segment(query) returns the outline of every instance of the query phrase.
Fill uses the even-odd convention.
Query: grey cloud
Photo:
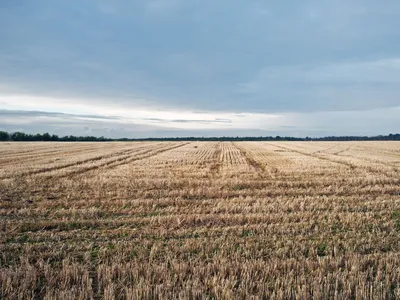
[[[152,121],[156,122],[165,123],[196,123],[203,124],[228,123],[232,123],[232,120],[228,119],[215,118],[214,120],[185,119],[175,119],[169,120],[171,119],[153,118],[143,118],[142,120]]]
[[[95,116],[87,115],[83,118],[79,115],[32,111],[22,111],[0,110],[0,130],[5,130],[10,132],[21,131],[28,133],[40,133],[47,132],[60,135],[89,135],[104,136],[112,138],[131,137],[144,137],[156,132],[162,132],[163,128],[151,125],[136,124],[131,122],[127,123],[122,123],[118,117]]]
[[[180,123],[204,123],[208,124],[217,123],[232,123],[232,120],[226,119],[221,119],[217,118],[213,120],[192,120],[178,119],[172,120],[169,122]]]
[[[189,1],[175,0],[130,1],[89,0],[82,4],[38,0],[33,2],[25,1],[0,1],[0,106],[5,107],[1,102],[1,95],[19,95],[52,96],[55,102],[73,98],[93,107],[101,105],[118,109],[144,107],[148,110],[162,109],[195,111],[200,114],[212,111],[235,112],[237,117],[246,118],[253,112],[292,114],[298,125],[281,127],[273,133],[293,135],[300,134],[382,133],[400,128],[397,118],[387,110],[380,111],[376,109],[400,106],[400,1],[389,0],[384,3],[372,0],[338,1],[304,0],[289,4],[277,1],[240,1],[220,0]],[[145,119],[155,126],[129,124],[118,116],[112,117],[35,112],[0,112],[0,125],[13,129],[23,127],[27,130],[53,130],[69,134],[93,132],[112,135],[126,135],[145,134],[149,135],[188,134],[195,131],[166,131],[163,125],[177,126],[185,124],[198,124],[197,134],[224,135],[240,133],[258,135],[263,129],[256,128],[248,131],[200,131],[209,124],[231,124],[231,120],[220,119],[208,120],[199,116],[200,120],[151,118]]]
[[[23,131],[28,133],[47,132],[62,135],[92,135],[116,138],[125,137],[141,137],[208,136],[259,136],[264,135],[299,136],[355,135],[371,135],[396,133],[400,127],[400,106],[394,108],[365,111],[331,112],[292,113],[284,115],[288,123],[279,125],[269,128],[265,128],[261,125],[246,129],[235,128],[207,129],[186,129],[170,128],[162,127],[164,122],[160,122],[159,126],[153,125],[136,124],[130,119],[128,123],[123,120],[110,120],[96,116],[92,119],[81,119],[78,115],[68,114],[15,111],[0,111],[0,130],[13,131]],[[51,115],[50,120],[39,117]]]
[[[94,115],[80,114],[78,115],[70,114],[55,112],[31,111],[15,110],[6,110],[0,109],[0,116],[6,117],[9,116],[24,118],[31,117],[53,117],[62,119],[77,118],[96,119],[107,120],[111,120],[113,121],[122,119],[120,117],[112,116],[104,116]]]
[[[1,94],[26,94],[42,96],[53,96],[57,99],[73,97],[92,105],[106,103],[121,107],[182,108],[190,110],[214,110],[240,112],[289,112],[358,110],[399,105],[399,63],[390,63],[399,59],[400,2],[391,0],[381,3],[373,0],[337,1],[323,1],[307,0],[288,4],[274,1],[192,1],[170,0],[134,1],[86,1],[85,5],[38,0],[31,3],[26,1],[16,4],[11,1],[1,1],[0,6],[0,68]]]
[[[304,111],[335,111],[358,110],[369,110],[379,108],[400,106],[400,84],[400,58],[371,61],[346,62],[324,65],[305,65],[281,67],[264,67],[252,81],[240,84],[236,91],[242,94],[244,99],[251,99],[255,101],[262,95],[266,104],[273,111]]]

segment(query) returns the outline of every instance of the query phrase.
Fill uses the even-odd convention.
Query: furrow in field
[[[32,164],[34,161],[38,163],[42,158],[44,164],[47,159],[62,158],[69,155],[75,155],[80,153],[89,152],[94,152],[99,151],[106,150],[110,147],[118,147],[121,151],[121,147],[111,143],[99,143],[95,142],[89,143],[83,143],[69,142],[59,143],[53,142],[55,143],[47,143],[47,147],[42,149],[42,148],[36,149],[39,147],[33,147],[31,151],[30,151],[24,155],[20,155],[19,153],[15,153],[5,152],[1,159],[6,164],[19,164],[17,163]],[[28,144],[27,147],[31,147]]]
[[[212,163],[210,167],[210,172],[215,175],[215,174],[219,173],[219,172],[221,165],[222,146],[220,142],[215,144],[214,151],[212,158]]]
[[[15,164],[19,165],[24,164],[28,164],[30,165],[34,163],[37,164],[41,163],[45,164],[53,161],[62,160],[68,157],[72,157],[78,154],[84,153],[87,154],[99,152],[106,149],[103,147],[105,146],[97,147],[92,146],[82,147],[74,147],[70,149],[66,148],[67,149],[60,149],[43,152],[33,153],[28,156],[22,156],[16,155],[13,157],[6,156],[0,159],[0,163],[1,163],[3,167]]]
[[[245,158],[248,165],[252,166],[255,169],[260,172],[264,172],[265,168],[260,162],[256,161],[249,151],[248,151],[243,147],[238,145],[238,143],[233,143],[234,147],[236,147]]]
[[[179,148],[190,143],[182,143],[175,145],[162,147],[159,149],[153,150],[155,149],[150,149],[140,153],[138,153],[134,157],[130,156],[126,156],[115,159],[102,163],[95,165],[79,168],[78,170],[64,174],[59,177],[67,177],[85,174],[85,173],[99,169],[104,168],[108,170],[113,169],[117,167],[129,164],[136,161],[143,160],[149,158],[154,157],[164,152]]]
[[[327,161],[333,163],[342,165],[347,167],[354,172],[354,170],[360,171],[376,175],[384,175],[391,178],[398,178],[398,170],[395,168],[388,168],[383,164],[374,165],[369,162],[369,163],[362,159],[352,156],[346,157],[338,155],[320,154],[315,152],[311,153],[296,149],[293,147],[281,146],[275,145],[280,148],[298,153],[305,156],[314,157],[318,159]]]
[[[69,163],[64,163],[58,164],[48,167],[42,167],[35,169],[27,171],[20,171],[12,170],[11,174],[6,174],[0,177],[0,179],[8,179],[17,176],[27,176],[36,175],[44,173],[48,173],[56,171],[60,171],[66,169],[86,164],[90,164],[94,163],[98,161],[104,160],[115,157],[119,158],[112,160],[120,160],[121,158],[125,158],[130,157],[131,154],[142,150],[147,148],[151,149],[152,146],[142,146],[144,147],[130,148],[126,149],[117,151],[118,152],[113,152],[107,151],[106,154],[96,153],[98,152],[92,153],[97,155],[93,157],[83,158],[75,161],[73,158],[73,161]],[[83,153],[83,157],[84,157],[88,154]]]

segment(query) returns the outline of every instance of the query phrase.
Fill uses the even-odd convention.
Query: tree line
[[[4,131],[0,131],[0,141],[41,141],[76,142],[93,142],[116,141],[385,141],[389,140],[394,141],[400,141],[400,134],[395,134],[372,136],[331,136],[314,138],[308,137],[303,138],[282,136],[238,137],[176,137],[154,138],[121,138],[115,139],[102,137],[88,136],[74,136],[72,135],[60,137],[58,135],[46,133],[28,134],[21,132],[17,132],[9,133]]]

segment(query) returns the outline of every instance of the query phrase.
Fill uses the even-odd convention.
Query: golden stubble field
[[[118,142],[112,143],[0,143],[0,299],[297,299],[400,299],[400,142],[390,142]]]

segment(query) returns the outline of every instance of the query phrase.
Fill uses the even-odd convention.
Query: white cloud
[[[256,128],[275,129],[289,121],[286,118],[278,114],[247,113],[239,116],[233,112],[194,112],[186,110],[157,110],[140,107],[134,107],[122,108],[118,105],[113,105],[110,103],[97,105],[92,102],[87,102],[83,99],[64,99],[44,97],[39,97],[23,95],[0,96],[0,101],[3,109],[28,111],[57,112],[77,115],[74,119],[89,120],[86,116],[79,117],[79,115],[90,114],[90,121],[96,120],[96,115],[100,117],[112,117],[117,116],[118,118],[109,120],[101,118],[97,120],[105,123],[109,122],[125,124],[130,124],[153,125],[164,128],[183,129],[252,129]]]
[[[285,113],[279,114],[220,112],[210,111],[196,112],[185,110],[156,110],[142,107],[122,109],[117,106],[105,105],[84,104],[84,99],[57,99],[26,96],[0,96],[1,108],[6,110],[0,110],[0,130],[13,130],[21,128],[29,132],[37,130],[66,134],[84,135],[89,134],[103,135],[114,137],[186,136],[191,135],[197,136],[276,135],[299,136],[348,135],[372,135],[392,133],[397,132],[400,127],[400,105],[394,108],[359,111],[294,113]]]

